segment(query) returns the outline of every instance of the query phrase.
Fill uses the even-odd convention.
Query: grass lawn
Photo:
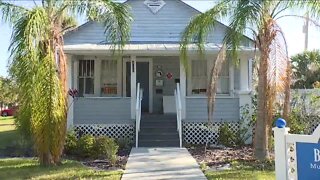
[[[0,115],[0,149],[4,148],[8,145],[14,141],[18,138],[18,134],[16,128],[15,130],[14,119],[13,117],[1,117]]]
[[[274,163],[274,162],[261,163],[253,162],[241,162],[235,161],[231,163],[232,170],[218,171],[206,171],[205,174],[207,176],[208,180],[258,180],[275,180]],[[261,167],[264,167],[265,170],[261,170]]]
[[[65,160],[61,166],[49,167],[43,167],[39,166],[37,160],[33,159],[19,158],[10,158],[6,159],[0,159],[0,179],[60,179],[101,179],[116,180],[120,180],[122,172],[120,171],[105,171],[95,170],[84,166],[78,162],[69,160]]]
[[[120,180],[122,173],[121,171],[101,171],[92,169],[85,166],[76,161],[65,160],[61,166],[49,167],[41,167],[36,159],[26,158],[7,158],[3,159],[0,159],[0,179],[64,179],[99,179]],[[15,128],[14,121],[14,117],[0,117],[0,154],[2,149],[11,144],[19,138],[17,130]]]
[[[252,180],[275,180],[275,175],[274,171],[267,171],[249,170],[242,170],[238,169],[240,170],[230,170],[215,172],[210,171],[205,173],[208,179],[209,180]]]

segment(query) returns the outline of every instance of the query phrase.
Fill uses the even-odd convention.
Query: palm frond
[[[0,1],[0,14],[2,18],[2,21],[7,22],[11,24],[12,24],[18,19],[26,13],[28,12],[28,9],[25,8],[21,6],[16,5],[11,3],[5,2]]]
[[[224,39],[225,42],[231,50],[231,53],[232,59],[236,60],[238,56],[238,52],[239,48],[244,40],[245,40],[243,34],[245,34],[247,27],[251,27],[251,30],[255,30],[257,31],[259,24],[261,24],[262,12],[261,14],[262,8],[262,4],[258,1],[239,0],[239,1],[234,2],[234,7],[232,11],[231,12],[231,22],[229,26],[230,27],[227,32]],[[255,33],[253,34],[258,34],[258,32],[253,32]]]
[[[11,39],[12,39],[9,49],[11,50],[11,54],[19,53],[19,51],[24,52],[23,49],[26,48],[30,50],[31,52],[34,51],[39,51],[40,49],[36,47],[38,47],[40,42],[47,39],[49,35],[48,33],[48,29],[46,28],[50,28],[50,22],[47,15],[45,10],[40,7],[38,7],[31,10],[24,16],[17,20],[13,27],[13,31]]]
[[[180,51],[181,60],[187,71],[188,71],[188,60],[187,56],[188,50],[188,46],[191,44],[196,44],[198,48],[200,55],[204,55],[203,54],[205,50],[204,46],[207,41],[207,38],[208,34],[213,33],[214,27],[217,21],[216,20],[226,15],[228,11],[229,5],[226,1],[222,1],[209,10],[202,14],[197,15],[193,18],[185,29],[181,38]]]
[[[309,12],[310,17],[315,19],[319,19],[320,17],[320,4],[318,0],[307,0],[309,1],[301,0],[293,0],[295,1],[290,1],[290,6],[305,10],[307,12]]]
[[[106,41],[107,43],[111,43],[113,45],[113,49],[117,48],[122,49],[125,44],[129,41],[131,33],[131,28],[130,28],[132,20],[133,20],[131,15],[130,8],[127,4],[115,2],[111,0],[75,0],[73,1],[67,2],[70,10],[77,13],[82,14],[86,14],[89,20],[97,21],[103,23],[105,27]]]

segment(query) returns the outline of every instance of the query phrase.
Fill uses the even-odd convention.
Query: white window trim
[[[234,68],[233,63],[232,61],[228,63],[229,69],[228,76],[229,74],[229,93],[227,94],[218,93],[216,94],[217,98],[225,98],[234,97]],[[200,60],[196,58],[193,58],[189,60],[188,65],[190,67],[190,71],[187,76],[187,97],[195,97],[193,98],[201,97],[205,97],[208,95],[204,94],[192,94],[192,61],[200,61]],[[211,67],[213,66],[212,62],[214,62],[209,60],[211,59],[207,57],[205,60],[207,61],[207,72],[208,78],[207,83],[209,83],[210,79],[210,75]],[[214,58],[217,56],[213,57]]]
[[[105,96],[101,96],[101,67],[102,69],[101,62],[103,60],[115,60],[115,59],[109,56],[81,56],[83,57],[79,57],[74,60],[74,87],[78,89],[79,89],[79,82],[78,84],[79,76],[79,64],[80,60],[94,60],[94,94],[83,94],[84,98],[88,97],[89,98],[93,97],[100,98],[115,98],[111,96],[109,97]],[[122,97],[122,68],[122,61],[116,59],[117,63],[117,96],[114,97]]]
[[[136,62],[149,62],[149,113],[152,113],[153,111],[153,60],[152,58],[140,57],[136,57]],[[123,96],[127,95],[126,94],[126,62],[131,62],[131,61],[130,57],[125,57],[127,58],[123,58],[123,62],[122,65],[123,69],[122,74],[123,79],[122,84]],[[131,83],[131,90],[132,88],[132,81]],[[130,97],[134,97],[136,96],[132,96]]]
[[[79,67],[80,61],[85,60],[93,60],[94,62],[94,77],[93,75],[94,81],[94,93],[92,94],[85,94],[85,92],[83,93],[83,97],[93,97],[97,96],[96,90],[97,92],[96,85],[97,78],[96,75],[96,59],[98,58],[91,56],[84,56],[79,58],[78,57],[77,64],[78,65],[74,67],[76,67],[76,71],[74,72],[78,73],[74,75],[76,75],[75,82],[76,82],[75,85],[77,86],[75,86],[79,91]]]
[[[100,62],[99,75],[99,92],[100,90],[99,95],[101,97],[107,98],[116,97],[120,97],[122,96],[121,92],[122,94],[122,74],[121,70],[122,71],[121,67],[122,61],[121,59],[117,59],[110,57],[99,57]],[[117,92],[116,96],[102,96],[101,91],[101,76],[102,70],[101,72],[102,66],[102,61],[116,61],[117,63],[116,68],[117,66]]]

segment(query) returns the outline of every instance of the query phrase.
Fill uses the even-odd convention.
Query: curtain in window
[[[117,78],[117,61],[115,60],[103,60],[101,64],[101,90],[102,96],[116,96],[117,94],[117,85],[118,87]]]
[[[206,93],[207,85],[208,85],[207,80],[207,61],[203,60],[194,60],[196,61],[192,61],[192,88],[192,94],[204,94]]]
[[[190,83],[191,89],[191,94],[194,95],[201,94],[205,94],[207,90],[208,84],[208,74],[209,76],[207,61],[205,60],[193,60],[191,63],[192,67],[191,68],[191,85]],[[222,67],[218,80],[217,89],[217,93],[220,94],[228,94],[229,92],[229,66],[228,62],[225,62]],[[211,70],[211,66],[209,69]]]

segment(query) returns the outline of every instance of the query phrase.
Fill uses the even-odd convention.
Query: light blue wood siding
[[[222,122],[239,121],[239,99],[237,98],[216,98],[215,107],[214,117],[214,121],[219,122],[224,121]],[[187,98],[186,101],[186,117],[185,122],[206,122],[208,121],[207,108],[207,99],[203,97],[201,98]]]
[[[166,4],[157,14],[153,14],[148,7],[144,4],[144,0],[129,0],[127,3],[131,6],[131,10],[134,20],[131,27],[132,28],[131,35],[131,43],[175,43],[180,42],[181,35],[187,25],[194,16],[200,13],[179,0],[165,0]],[[76,44],[102,44],[106,42],[103,25],[95,22],[89,22],[72,32],[68,33],[65,37],[65,45]],[[220,23],[217,23],[214,31],[208,39],[208,42],[221,43],[227,28]]]
[[[130,117],[131,110],[130,109],[130,98],[80,98],[74,102],[74,124],[129,124],[133,123]]]
[[[153,75],[154,73],[153,80],[153,112],[158,113],[162,113],[163,111],[163,96],[174,96],[174,91],[176,87],[175,79],[180,79],[180,66],[179,57],[172,57],[164,56],[162,57],[153,57]],[[157,80],[163,80],[163,86],[161,87],[157,87],[155,83],[156,81]],[[158,70],[162,71],[164,75],[160,78],[155,76],[155,75]],[[172,79],[168,79],[166,76],[167,73],[172,73],[173,76]],[[157,89],[162,90],[162,94],[157,93]]]
[[[104,33],[104,29],[103,25],[96,22],[95,22],[89,21],[91,22],[88,22],[79,27],[75,30],[66,34],[64,38],[64,41],[65,45],[78,44],[104,44],[102,43],[106,42],[106,36]]]

